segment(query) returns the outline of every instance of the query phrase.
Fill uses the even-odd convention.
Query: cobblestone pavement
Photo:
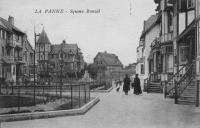
[[[1,124],[1,128],[200,128],[200,108],[196,108],[195,106],[179,105],[175,105],[172,99],[164,99],[163,94],[148,94],[144,93],[138,96],[132,94],[132,92],[129,92],[129,95],[125,95],[120,89],[120,92],[116,92],[114,88],[110,93],[92,93],[91,96],[100,96],[100,102],[96,105],[84,115],[76,116],[71,116],[61,117],[46,119],[41,119],[21,121],[13,122],[6,122]]]

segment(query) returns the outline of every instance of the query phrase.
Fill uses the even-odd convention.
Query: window
[[[195,0],[179,0],[179,11],[181,12],[185,12],[189,9],[194,9],[195,5]]]
[[[13,75],[15,75],[16,74],[15,67],[13,67]]]
[[[166,46],[166,53],[173,53],[173,46]]]
[[[0,28],[0,38],[2,38],[2,30]]]
[[[179,64],[182,65],[187,63],[189,58],[189,46],[180,46],[179,49]]]
[[[2,47],[2,54],[4,57],[4,47]]]
[[[5,31],[2,30],[2,39],[5,39]]]
[[[170,27],[172,27],[172,19],[173,21],[172,15],[169,11],[168,13],[168,32],[172,32],[174,30]]]
[[[187,8],[189,9],[193,9],[195,6],[195,0],[188,0],[187,3]]]
[[[144,66],[145,65],[141,64],[141,74],[144,74]]]
[[[2,77],[2,66],[0,64],[0,77]]]
[[[5,30],[4,35],[4,39],[7,39],[7,32]]]

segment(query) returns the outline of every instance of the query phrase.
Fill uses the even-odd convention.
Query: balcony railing
[[[14,57],[12,56],[7,56],[2,58],[8,63],[14,63]]]
[[[9,39],[6,40],[6,46],[8,47],[12,47],[10,48],[15,47],[13,41]]]
[[[20,42],[15,41],[15,43],[16,47],[21,48],[22,48],[22,43]]]
[[[22,61],[24,59],[21,57],[15,57],[15,61]]]

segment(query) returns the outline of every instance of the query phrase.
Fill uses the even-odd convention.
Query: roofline
[[[140,37],[141,40],[153,27],[154,27],[158,24],[160,19],[162,15],[159,13],[155,15],[159,15],[158,16],[157,20],[145,31],[143,32],[142,33]]]

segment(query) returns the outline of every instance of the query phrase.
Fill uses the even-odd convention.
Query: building
[[[99,77],[96,79],[101,79],[106,78],[110,80],[111,79],[119,80],[123,78],[125,73],[124,72],[122,69],[123,69],[123,65],[119,59],[115,54],[109,53],[108,54],[105,50],[105,52],[100,52],[95,56],[94,60],[94,64],[97,65],[98,65],[99,68],[97,77]]]
[[[151,66],[150,68],[152,57],[151,50],[152,42],[159,38],[161,33],[161,16],[158,12],[156,15],[153,15],[150,17],[145,21],[144,22],[143,30],[140,39],[139,46],[137,48],[137,64],[136,68],[137,72],[138,73],[141,80],[141,84],[143,87],[145,82],[148,78],[149,80],[149,76],[151,73]]]
[[[37,72],[37,78],[38,82],[45,83],[50,82],[50,77],[48,63],[49,57],[49,53],[51,49],[50,46],[51,48],[51,43],[44,29],[43,29],[41,33],[40,32],[39,37],[36,43],[36,56]]]
[[[159,83],[162,82],[166,81],[169,77],[173,75],[173,1],[171,0],[164,0],[156,1],[156,0],[154,1],[158,4],[157,9],[156,9],[159,15],[160,19],[160,35],[152,41],[151,46],[151,50],[149,58],[149,65],[150,81]]]
[[[199,80],[200,73],[199,62],[199,54],[200,56],[199,47],[199,15],[200,15],[199,10],[200,7],[199,0],[177,0],[179,1],[174,1],[173,10],[174,28],[173,32],[174,38],[173,42],[174,66],[174,74],[172,78],[172,80],[176,80],[178,82],[173,83],[170,87],[169,85],[169,81],[166,86],[166,95],[174,94],[175,99],[175,103],[185,103],[196,104],[197,107],[199,103],[199,95],[198,97],[199,88],[198,90],[197,80]],[[185,95],[188,94],[190,95]]]
[[[78,46],[77,44],[69,44],[65,42],[65,40],[60,44],[51,45],[51,48],[49,54],[49,67],[51,72],[51,76],[54,82],[55,81],[59,81],[61,77],[58,76],[62,76],[64,82],[70,79],[71,78],[76,78],[80,77],[81,71],[83,76],[84,70],[84,66],[85,64],[81,50]]]
[[[24,51],[23,49],[23,58],[25,63],[23,68],[23,72],[26,80],[30,81],[34,81],[34,75],[33,77],[34,73],[34,50],[31,45],[29,41],[27,40],[26,40],[23,47]]]
[[[138,74],[139,78],[142,80],[143,80],[142,82],[141,80],[141,82],[142,86],[144,84],[144,78],[143,79],[144,76],[144,55],[143,57],[144,51],[144,40],[140,40],[139,45],[137,48],[137,57],[136,70],[136,74]]]
[[[130,75],[131,77],[131,75],[135,75],[136,73],[136,67],[137,63],[132,63],[127,66],[125,66],[124,71],[125,69],[126,73]]]
[[[11,81],[15,82],[22,81],[19,79],[22,79],[24,75],[23,74],[23,68],[24,64],[23,55],[23,46],[26,40],[27,40],[26,37],[25,33],[23,32],[15,26],[14,25],[14,17],[10,16],[9,16],[8,20],[6,20],[0,17],[0,75],[1,79],[7,81]]]
[[[199,86],[198,81],[200,78],[200,68],[199,63],[200,59],[199,48],[200,50],[199,31],[199,25],[200,17],[199,19],[200,11],[200,0],[154,0],[155,3],[158,4],[157,9],[156,9],[161,18],[160,27],[161,32],[158,37],[153,40],[151,44],[151,49],[149,59],[149,81],[160,82],[160,88],[164,90],[165,96],[169,96],[174,97],[175,103],[184,104],[196,104],[196,106],[199,106]],[[151,86],[151,84],[147,86]],[[144,53],[145,55],[145,48]]]

